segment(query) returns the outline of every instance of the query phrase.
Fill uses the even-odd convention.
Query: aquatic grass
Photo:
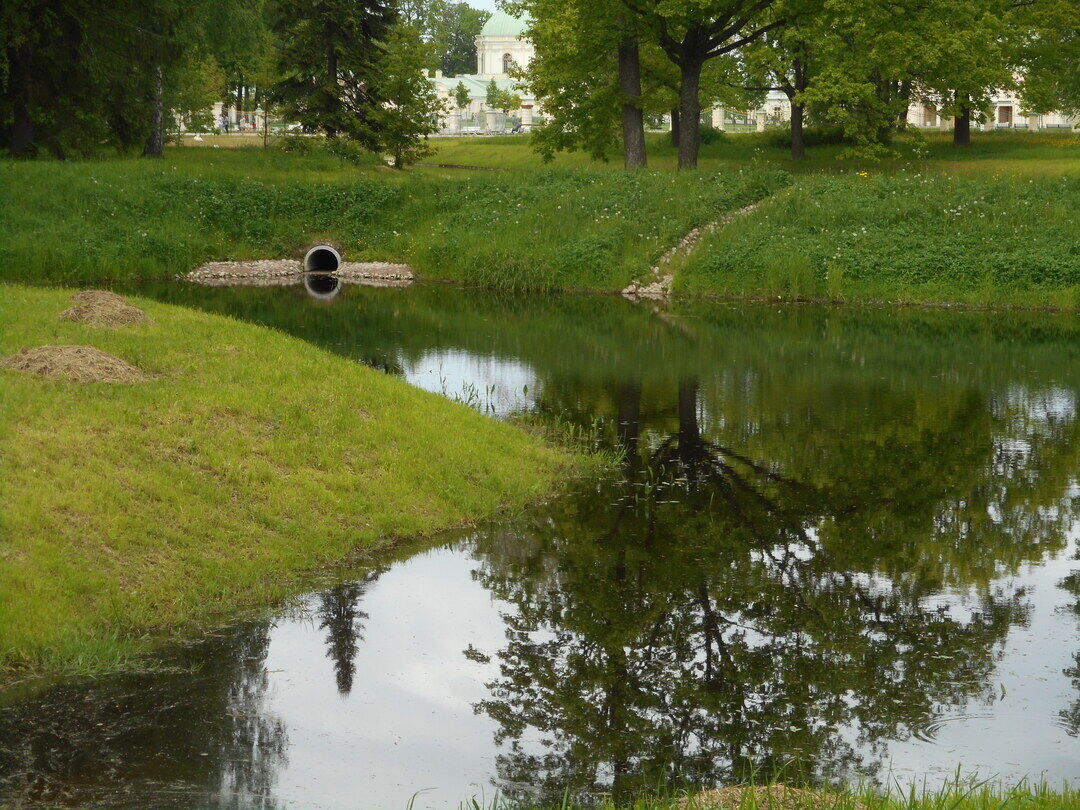
[[[0,354],[40,344],[91,344],[155,375],[151,381],[132,384],[68,383],[10,371],[1,372],[0,503],[0,677],[44,673],[82,673],[111,669],[167,637],[186,634],[247,608],[269,605],[291,592],[304,572],[359,550],[469,522],[540,497],[574,464],[572,454],[432,394],[267,328],[134,298],[154,324],[114,331],[57,319],[72,291],[7,286],[2,288],[3,324]]]
[[[747,783],[717,790],[706,790],[691,788],[659,788],[622,799],[603,793],[582,799],[573,799],[567,790],[555,801],[537,803],[529,800],[509,799],[497,793],[489,800],[471,798],[459,804],[459,810],[1077,810],[1080,806],[1080,792],[1067,783],[1055,787],[1043,780],[1023,780],[1015,784],[963,776],[958,773],[939,786],[895,780],[886,786],[864,783],[834,787],[812,786],[773,780]]]

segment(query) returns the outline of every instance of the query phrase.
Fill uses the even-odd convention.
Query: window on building
[[[514,64],[514,60],[511,54],[505,53],[502,60],[503,64],[503,68],[502,72],[505,74],[509,74]]]

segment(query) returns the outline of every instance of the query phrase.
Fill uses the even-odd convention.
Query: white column
[[[756,130],[759,132],[765,131],[766,127],[766,123],[767,115],[764,111],[756,113]]]

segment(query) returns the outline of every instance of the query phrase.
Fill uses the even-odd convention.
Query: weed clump
[[[123,297],[107,291],[93,290],[86,290],[72,296],[70,300],[73,306],[61,313],[60,319],[97,326],[115,328],[153,322],[143,310],[129,304]]]
[[[133,383],[152,379],[151,375],[119,358],[90,346],[80,345],[45,345],[33,348],[25,348],[1,360],[0,365],[4,368],[36,374],[41,376],[83,383],[98,382],[110,382]]]

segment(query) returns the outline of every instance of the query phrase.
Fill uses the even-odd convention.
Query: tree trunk
[[[802,160],[805,156],[804,113],[805,108],[803,104],[799,104],[791,103],[791,159],[794,161]]]
[[[960,97],[961,103],[957,114],[954,119],[953,146],[971,146],[971,109],[965,102],[969,102],[969,98],[966,94]]]
[[[627,39],[620,45],[618,53],[619,79],[620,92],[623,98],[621,111],[624,163],[626,170],[646,167],[647,160],[644,131],[644,116],[640,106],[641,92],[641,74],[638,43],[633,39]]]
[[[328,21],[326,25],[328,86],[334,94],[339,92],[338,83],[338,56],[336,52],[332,23]],[[334,114],[338,111],[337,96],[334,96],[327,100],[326,114]],[[327,125],[324,120],[324,129],[327,137],[335,137],[337,133],[336,123]]]
[[[696,168],[700,144],[700,80],[702,69],[702,62],[692,59],[684,59],[680,73],[680,124],[678,142],[678,169],[683,170]]]
[[[671,141],[671,145],[677,147],[679,140],[679,112],[678,108],[673,108],[670,113],[671,121],[671,131],[670,135]]]
[[[160,65],[155,67],[154,86],[154,93],[151,112],[151,131],[144,152],[144,156],[153,157],[162,157],[164,144],[164,89],[163,70]]]

